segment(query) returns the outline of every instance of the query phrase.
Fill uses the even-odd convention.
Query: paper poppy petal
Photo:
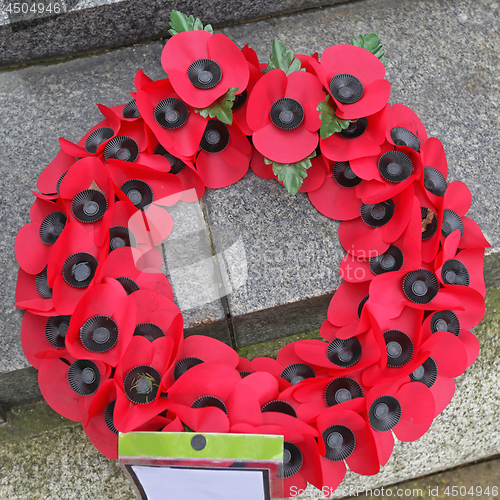
[[[264,160],[264,156],[255,149],[250,164],[250,166],[253,172],[259,177],[265,179],[271,179],[275,178],[272,168],[272,164],[266,164]]]
[[[228,186],[233,184],[243,177],[248,169],[249,163],[248,159],[245,155],[231,147],[229,157],[220,153],[209,153],[202,151],[198,156],[196,164],[198,173],[206,186],[212,189],[217,189]]]
[[[468,367],[472,365],[478,357],[480,349],[480,344],[476,336],[471,332],[467,329],[463,329],[460,333],[459,337],[463,344],[466,350],[467,356],[467,365]]]
[[[343,104],[337,101],[338,108],[336,114],[339,118],[346,119],[358,119],[375,113],[381,110],[388,102],[390,95],[390,83],[386,80],[375,80],[363,90],[363,95],[360,100],[352,104]]]
[[[462,217],[462,222],[464,225],[464,234],[460,242],[460,248],[486,248],[491,246],[486,239],[483,234],[479,226],[473,219],[466,217]]]
[[[119,432],[131,432],[147,422],[167,409],[169,402],[167,399],[160,396],[151,402],[146,404],[133,404],[120,389],[117,394],[117,398],[114,410],[114,425]]]
[[[337,183],[330,173],[325,178],[324,182],[318,189],[308,192],[310,201],[319,212],[328,217],[337,220],[351,220],[359,217],[361,205],[361,200],[353,195],[352,190],[341,186]]]
[[[312,153],[316,148],[318,144],[318,133],[310,131],[303,127],[298,127],[291,130],[284,130],[277,127],[271,123],[254,132],[252,137],[254,146],[262,155],[271,160],[281,163],[294,163],[302,160]]]
[[[389,107],[387,119],[387,132],[386,136],[387,140],[393,144],[395,144],[390,133],[394,127],[401,127],[406,129],[413,133],[419,140],[422,146],[427,140],[427,134],[421,121],[413,110],[403,104],[397,103]]]
[[[344,249],[351,254],[362,258],[366,256],[375,253],[379,255],[385,252],[389,247],[391,243],[384,240],[381,228],[371,228],[360,219],[362,218],[357,218],[352,220],[344,220],[340,225],[338,232],[341,243]]]
[[[329,460],[324,457],[320,457],[323,486],[327,488],[324,489],[329,493],[334,491],[340,484],[344,478],[347,470],[344,461],[335,461]],[[329,494],[326,496],[330,496]]]
[[[182,422],[192,429],[197,432],[205,432],[228,433],[230,425],[227,415],[220,409],[216,407],[192,408],[177,404],[169,405],[169,410],[178,416]]]
[[[429,388],[433,396],[435,405],[435,416],[439,415],[448,405],[451,401],[454,395],[455,391],[455,381],[450,378],[442,377],[438,374],[437,378],[433,385]]]
[[[29,223],[22,227],[17,234],[15,242],[15,251],[16,259],[22,269],[29,274],[38,274],[47,266],[49,255],[51,250],[51,246],[47,245],[40,240],[40,228],[39,224]]]
[[[423,384],[411,383],[407,383],[398,390],[396,397],[401,405],[401,417],[398,423],[393,429],[396,436],[399,440],[408,442],[419,439],[429,428],[432,423],[435,413],[434,399],[429,389]]]
[[[393,450],[394,446],[394,438],[391,432],[380,432],[373,429],[372,434],[375,442],[378,458],[380,465],[385,466],[389,460]]]
[[[257,82],[252,91],[248,100],[247,113],[247,122],[249,127],[255,132],[267,126],[272,124],[270,118],[269,111],[274,102],[284,97],[287,85],[287,77],[283,71],[275,69],[268,72]]]
[[[472,197],[470,191],[464,183],[460,181],[454,181],[448,185],[445,195],[445,203],[444,208],[450,209],[457,213],[461,217],[465,215],[470,208]]]
[[[467,353],[462,341],[450,332],[444,331],[436,331],[421,347],[421,351],[429,350],[433,359],[437,363],[439,375],[450,378],[458,377],[467,369]]]

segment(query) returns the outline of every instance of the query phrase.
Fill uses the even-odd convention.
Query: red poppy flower
[[[380,147],[380,154],[351,160],[350,165],[354,173],[359,177],[368,181],[356,187],[356,194],[365,203],[377,203],[392,197],[401,192],[407,187],[412,184],[415,179],[420,177],[422,170],[421,156],[411,148],[404,146],[394,146],[387,141]]]
[[[111,178],[100,160],[95,157],[83,158],[74,164],[68,171],[60,185],[60,195],[65,205],[70,221],[86,225],[88,230],[92,230],[96,244],[102,246],[107,236],[113,214],[115,194]]]
[[[236,124],[227,125],[216,119],[210,119],[207,123],[200,145],[202,149],[198,155],[196,161],[197,171],[206,186],[213,189],[221,188],[233,184],[243,177],[248,170],[252,149],[251,145],[246,137]]]
[[[369,391],[366,398],[368,418],[376,444],[381,466],[385,464],[390,456],[394,442],[392,432],[399,440],[407,442],[419,439],[429,428],[432,423],[435,414],[434,399],[428,387],[423,384],[407,383],[399,381],[391,384],[379,384]]]
[[[380,354],[378,344],[372,331],[370,331],[345,339],[337,337],[327,344],[321,341],[310,342],[298,341],[293,343],[297,356],[305,363],[311,366],[315,366],[329,369],[329,375],[345,376],[352,372],[356,372],[373,364],[379,360]]]
[[[363,371],[351,372],[348,376],[333,376],[323,377],[316,379],[310,379],[293,390],[293,397],[301,403],[296,412],[300,419],[309,423],[315,421],[317,417],[328,408],[333,407],[337,407],[346,410],[352,410],[358,412],[363,411],[365,404],[364,397],[369,389],[362,383],[362,375]]]
[[[162,336],[151,341],[143,335],[133,336],[118,366],[114,375],[118,388],[114,414],[114,425],[119,432],[130,432],[161,413],[167,409],[168,401],[161,392],[160,388],[162,379],[171,361],[174,343],[170,337]]]
[[[420,268],[409,271],[399,271],[378,275],[370,282],[369,294],[373,303],[385,309],[385,313],[388,318],[394,318],[399,316],[405,307],[409,307],[423,310],[456,309],[463,310],[462,297],[453,291],[439,287],[439,283],[434,273],[424,268]]]
[[[413,186],[411,185],[392,198],[371,204],[362,204],[360,211],[361,216],[355,219],[343,221],[340,225],[338,233],[342,245],[346,251],[355,256],[365,258],[374,254],[380,254],[386,251],[392,243],[400,237],[408,225],[411,216],[415,198],[413,194]]]
[[[336,161],[343,162],[358,158],[377,155],[380,153],[381,145],[384,144],[388,110],[389,105],[383,107],[380,111],[368,116],[360,118],[355,122],[351,123],[348,128],[325,139],[320,139],[320,147],[323,154],[332,161]]]
[[[21,228],[16,236],[15,247],[16,258],[21,268],[28,274],[38,274],[47,266],[50,254],[54,243],[55,243],[65,227],[67,220],[66,210],[62,204],[57,203],[37,198],[33,204],[30,211],[30,217],[32,221]]]
[[[435,400],[435,416],[441,413],[451,400],[455,389],[454,377],[461,375],[466,369],[468,365],[468,355],[466,347],[459,336],[449,331],[436,331],[433,325],[434,334],[429,331],[422,332],[422,342],[419,348],[419,353],[427,353],[427,357],[410,373],[410,381],[424,383],[430,390]],[[431,323],[440,325],[440,320],[451,316],[449,311],[444,314],[438,314]]]
[[[420,265],[421,261],[421,255],[419,245],[419,241],[410,236],[411,232],[407,229],[403,235],[389,247],[387,251],[379,255],[368,258],[359,258],[355,257],[350,254],[346,254],[340,265],[340,274],[343,279],[351,283],[358,283],[372,280],[377,275],[400,270],[411,270]]]
[[[87,287],[91,286],[98,266],[105,258],[108,252],[109,243],[100,247],[95,244],[92,231],[88,232],[82,224],[69,223],[54,245],[49,260],[47,271],[47,280],[53,291],[54,306],[58,314],[67,315],[72,314],[75,306],[86,292]]]
[[[420,153],[421,146],[428,140],[425,128],[420,120],[413,110],[402,104],[396,103],[388,107],[386,137],[387,141],[396,146],[403,146],[408,147]]]
[[[101,385],[95,395],[89,407],[87,421],[82,422],[83,428],[88,438],[103,455],[110,459],[118,459],[118,435],[119,433],[114,424],[114,408],[116,404],[116,398],[119,390],[116,385],[114,379],[109,379]],[[158,415],[138,427],[135,431],[146,432],[154,432],[163,428],[163,430],[168,429],[174,432],[179,432],[183,431],[182,425],[178,419],[173,420],[169,418]]]
[[[432,334],[441,331],[449,332],[458,337],[465,349],[467,357],[467,367],[471,366],[474,362],[479,354],[480,346],[477,338],[470,329],[478,323],[471,323],[469,314],[465,311],[455,310],[455,311],[443,309],[434,311],[427,317],[422,326],[422,337],[424,340],[430,338]],[[479,299],[478,294],[475,295]]]
[[[65,345],[65,337],[71,316],[43,316],[26,311],[24,314],[21,329],[21,343],[23,348],[23,352],[29,362],[34,368],[38,369],[45,358],[64,357],[68,355]]]
[[[173,87],[183,101],[196,108],[205,108],[227,92],[229,88],[238,88],[237,94],[241,93],[246,89],[249,78],[249,69],[246,59],[237,46],[229,38],[222,34],[211,34],[203,30],[180,32],[167,41],[162,53],[161,60],[162,67],[168,75]]]
[[[140,151],[144,151],[147,146],[147,142],[143,120],[139,119],[130,121],[118,116],[114,110],[103,105],[98,104],[99,109],[106,119],[101,122],[90,130],[76,145],[69,141],[61,138],[60,141],[61,149],[71,156],[79,158],[91,156],[103,157],[107,160],[111,158],[118,158],[132,162],[134,162]]]
[[[315,150],[318,144],[318,131],[321,125],[317,108],[319,102],[325,98],[320,81],[313,75],[305,72],[297,71],[287,76],[282,70],[275,69],[268,72],[257,82],[250,96],[247,111],[247,121],[249,126],[253,131],[252,138],[254,147],[265,157],[280,163],[290,163],[297,162],[305,158]]]
[[[336,113],[339,118],[346,119],[355,119],[366,117],[379,111],[387,104],[390,93],[390,83],[385,78],[385,68],[381,61],[370,52],[362,48],[351,45],[335,45],[327,48],[321,56],[320,66],[317,70],[319,78],[334,100],[337,107]]]
[[[428,356],[426,352],[422,353],[419,348],[421,343],[420,334],[424,311],[409,307],[405,307],[402,313],[396,318],[390,319],[386,316],[378,315],[377,320],[382,336],[379,340],[382,348],[379,363],[367,368],[364,372],[362,378],[364,385],[373,386],[377,384],[389,383],[394,380],[400,379],[407,376],[423,363]]]
[[[81,422],[87,419],[89,406],[95,393],[101,384],[110,377],[111,368],[103,362],[83,359],[76,359],[70,356],[63,358],[45,358],[39,367],[38,378],[40,390],[45,400],[53,410],[72,421]]]
[[[338,407],[332,407],[322,412],[317,419],[317,425],[320,436],[318,441],[320,452],[320,457],[323,480],[323,492],[330,496],[344,478],[347,464],[351,470],[359,474],[372,475],[378,473],[380,468],[376,446],[366,420],[356,412]]]
[[[323,182],[318,189],[309,191],[308,195],[311,202],[319,212],[328,217],[337,220],[351,220],[359,217],[361,207],[362,203],[354,188],[364,181],[361,178],[357,177],[350,166],[349,162],[328,162],[328,171]]]
[[[121,284],[115,280],[109,280],[109,282],[96,285],[89,289],[76,306],[70,322],[66,337],[66,345],[71,355],[77,358],[83,358],[102,361],[112,366],[117,366],[133,335],[136,310],[134,300],[128,297],[127,293]]]
[[[186,104],[172,86],[172,82],[169,78],[152,82],[144,86],[137,92],[136,101],[142,117],[161,145],[175,156],[191,157],[199,150],[199,144],[206,126],[206,120],[190,106]]]

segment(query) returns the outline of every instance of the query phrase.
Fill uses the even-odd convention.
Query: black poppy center
[[[62,232],[65,226],[67,219],[65,214],[61,212],[54,212],[45,217],[40,226],[40,238],[42,242],[48,245],[52,245],[58,238]]]
[[[93,189],[89,189],[80,192],[72,199],[71,208],[73,214],[80,222],[89,223],[95,222],[101,219],[106,211],[108,204],[105,195],[100,191]]]
[[[105,127],[97,129],[88,136],[85,142],[85,149],[88,153],[92,154],[96,153],[98,147],[104,142],[112,137],[113,137],[114,133],[113,129],[108,127]]]
[[[458,336],[460,332],[460,322],[457,316],[453,311],[449,310],[445,310],[443,311],[439,311],[434,314],[431,319],[431,329],[432,333],[439,331],[448,331],[456,336]]]
[[[94,394],[98,388],[100,383],[100,374],[97,365],[93,362],[89,360],[78,360],[70,365],[68,372],[68,381],[72,390],[81,396],[88,396]]]
[[[390,135],[395,145],[410,147],[411,148],[418,152],[420,149],[420,142],[416,135],[408,129],[401,127],[395,127],[391,129]]]
[[[340,377],[335,379],[329,383],[325,390],[325,402],[328,407],[343,403],[352,399],[363,396],[363,392],[359,384],[351,378],[345,377]]]
[[[53,317],[48,317],[45,327],[45,335],[49,343],[54,347],[58,349],[65,347],[65,339],[71,316],[57,316]]]
[[[211,153],[217,153],[225,149],[229,143],[230,137],[230,133],[228,127],[223,123],[217,120],[213,119],[208,121],[204,134],[200,143],[200,147],[206,152]]]
[[[106,160],[113,159],[118,159],[124,161],[135,162],[139,154],[139,146],[135,140],[126,136],[118,136],[108,142],[104,150],[104,155]]]
[[[270,110],[270,117],[273,124],[279,128],[286,130],[290,130],[299,126],[302,122],[304,118],[304,110],[301,104],[296,100],[289,98],[283,98],[274,102]]]
[[[362,179],[356,176],[351,167],[349,162],[335,162],[333,169],[333,176],[336,182],[343,187],[347,188],[351,188],[359,185],[362,181]]]
[[[305,364],[301,363],[297,363],[287,366],[280,375],[280,376],[291,383],[291,385],[295,385],[307,378],[311,378],[315,377],[315,373],[313,369],[309,366]]]
[[[368,126],[368,122],[366,117],[363,117],[349,123],[348,127],[340,132],[340,135],[348,139],[353,139],[361,136],[366,130]]]
[[[344,460],[350,456],[354,450],[356,442],[353,432],[348,428],[342,425],[334,425],[325,430],[321,435],[326,446],[326,453],[325,458],[332,461],[340,461]]]
[[[416,303],[423,304],[429,303],[437,294],[439,290],[439,284],[435,275],[431,272],[425,269],[420,269],[410,272],[404,277],[403,284],[403,290],[408,299]]]
[[[401,415],[401,406],[398,400],[391,396],[382,396],[375,400],[370,407],[369,412],[369,419],[371,427],[376,430],[382,432],[390,430],[399,422]]]
[[[424,184],[425,188],[433,194],[437,196],[443,196],[447,189],[447,185],[446,180],[442,173],[435,169],[431,167],[424,167]]]
[[[159,102],[155,108],[154,112],[154,116],[157,123],[164,128],[171,129],[175,129],[180,127],[186,123],[189,115],[189,110],[186,104],[177,98],[168,98]]]
[[[378,165],[378,169],[381,176],[389,182],[398,183],[403,181],[409,178],[413,172],[413,165],[409,156],[399,151],[388,151],[379,158]]]
[[[350,104],[358,101],[363,96],[363,86],[360,80],[354,76],[349,74],[337,74],[331,79],[329,87],[331,93],[335,99],[344,104]]]
[[[206,59],[199,59],[193,62],[189,67],[187,71],[188,77],[190,81],[196,88],[204,90],[212,88],[219,83],[222,77],[222,70],[218,63],[214,60],[204,58]]]
[[[133,179],[126,182],[121,186],[121,190],[125,193],[129,200],[138,208],[142,210],[153,201],[153,192],[150,186],[145,182],[141,180],[137,179]]]
[[[346,367],[352,366],[358,362],[361,357],[362,349],[359,341],[355,336],[348,339],[335,339],[328,345],[326,353],[327,358],[333,363],[339,366]]]
[[[147,404],[152,402],[156,397],[161,379],[159,372],[150,366],[141,365],[143,366],[138,366],[129,371],[124,380],[124,385],[125,393],[129,400],[138,404]]]

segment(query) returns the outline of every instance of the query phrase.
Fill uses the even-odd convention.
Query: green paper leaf
[[[330,95],[327,95],[325,100],[319,103],[317,109],[320,113],[319,117],[322,122],[320,130],[320,135],[321,139],[325,139],[336,133],[338,133],[348,128],[351,122],[355,122],[357,120],[345,120],[340,118],[335,115],[335,112],[328,102],[330,99]]]
[[[275,162],[266,158],[264,160],[266,164],[273,164],[273,173],[284,186],[291,195],[296,195],[303,183],[303,181],[307,176],[307,170],[312,166],[311,159],[317,155],[314,151],[311,155],[298,162],[286,164]]]
[[[374,33],[370,33],[363,35],[359,35],[358,39],[351,39],[351,44],[360,47],[364,48],[374,54],[378,58],[379,58],[384,65],[386,65],[387,61],[382,59],[385,53],[383,49],[378,36]]]
[[[213,34],[213,29],[210,24],[203,27],[201,20],[197,18],[195,19],[192,15],[188,16],[180,11],[172,10],[170,17],[170,21],[169,23],[172,29],[169,30],[169,32],[172,36],[178,33],[186,31],[204,30]]]
[[[203,118],[216,118],[227,125],[231,125],[233,120],[232,109],[235,98],[235,93],[238,89],[238,87],[233,87],[228,89],[228,92],[209,106],[201,109],[195,108],[195,112],[199,113]]]
[[[287,51],[286,47],[277,39],[274,39],[272,49],[267,67],[268,70],[277,69],[281,69],[288,75],[295,71],[305,71],[305,69],[301,69],[301,61],[297,57],[296,59],[293,51]]]

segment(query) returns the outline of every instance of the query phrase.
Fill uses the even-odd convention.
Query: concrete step
[[[440,138],[447,152],[450,180],[460,179],[470,187],[474,199],[469,215],[478,222],[492,246],[486,259],[485,272],[489,291],[500,284],[499,151],[498,111],[500,100],[497,77],[500,24],[498,3],[488,1],[366,0],[221,29],[241,47],[246,43],[255,48],[261,60],[267,60],[274,36],[297,53],[321,52],[330,44],[345,42],[361,33],[378,32],[386,50],[387,76],[392,85],[391,102],[400,102],[411,107],[418,114],[430,135]],[[250,172],[237,185],[207,193],[204,204],[177,236],[182,239],[185,230],[197,232],[200,244],[192,253],[207,264],[206,281],[224,275],[209,295],[199,299],[198,306],[184,305],[186,333],[207,333],[242,346],[316,329],[324,319],[329,299],[339,284],[338,265],[343,254],[336,235],[337,224],[316,213],[305,194],[292,197],[274,181],[263,181]],[[37,176],[56,154],[60,135],[75,142],[101,118],[95,103],[110,105],[128,102],[136,69],[141,68],[153,79],[164,77],[160,64],[161,41],[53,63],[0,71],[0,106],[4,126],[0,134],[1,207],[0,264],[3,270],[0,329],[0,405],[18,404],[40,397],[36,383],[36,371],[30,368],[22,352],[19,335],[22,315],[13,305],[18,267],[14,255],[14,242],[18,229],[29,220],[29,209],[34,199],[28,191],[36,186]],[[440,416],[424,439],[398,449],[383,480],[388,484],[492,455],[499,449],[498,392],[498,364],[493,363],[500,349],[497,291],[490,294],[487,317],[477,332],[483,349],[480,359],[458,383],[460,389],[450,408]],[[185,288],[175,289],[178,301],[198,292],[196,282],[186,278]],[[234,254],[244,249],[246,268],[235,266]],[[231,294],[220,299],[219,287],[231,288]],[[222,255],[214,269],[212,254]],[[473,439],[468,432],[477,428]],[[183,211],[175,216],[183,221]]]
[[[345,0],[263,0],[248,2],[214,0],[209,2],[195,1],[150,0],[145,2],[138,0],[45,0],[41,2],[33,0],[11,1],[0,1],[0,67],[21,64],[31,61],[38,61],[118,47],[168,37],[170,11],[174,9],[199,17],[206,24],[210,23],[217,27],[287,13],[344,2]]]

